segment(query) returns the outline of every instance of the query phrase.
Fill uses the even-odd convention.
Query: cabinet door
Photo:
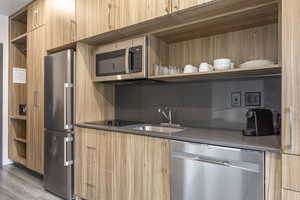
[[[75,10],[75,0],[46,0],[46,6],[47,10],[46,14],[47,34],[47,50],[56,48],[64,46],[75,42],[76,38],[76,33]]]
[[[171,189],[170,176],[171,172],[170,171],[170,148],[169,141],[165,139],[146,137],[146,144],[145,142],[146,152],[145,158],[146,168],[144,178],[144,180],[148,180],[145,184],[145,195],[144,199],[147,200],[171,200],[170,193]]]
[[[115,21],[114,15],[116,14],[115,10],[116,6],[112,2],[116,0],[76,0],[76,10],[77,32],[77,40],[88,38],[114,29],[114,25]]]
[[[46,51],[45,50],[45,27],[41,27],[36,29],[28,34],[28,42],[27,65],[28,72],[27,89],[28,104],[27,133],[27,167],[42,174],[43,174],[44,155],[43,152],[44,152],[43,148],[44,122],[43,124],[44,118],[43,114],[44,108],[43,104],[44,98],[44,92],[43,90],[44,86],[43,82],[44,70],[43,62]]]
[[[77,128],[75,136],[75,191],[75,195],[88,200],[108,200],[112,199],[113,175],[113,165],[114,157],[113,153],[114,143],[114,137],[113,133],[104,132],[91,129],[87,129]]]
[[[168,14],[171,10],[171,0],[126,0],[128,1],[119,0],[116,4],[118,10],[119,16],[117,19],[116,23],[117,28],[120,28],[139,23],[148,20],[161,16]]]
[[[300,51],[300,1],[296,0],[291,0],[287,1],[282,1],[282,65],[283,73],[282,71],[283,89],[282,94],[283,104],[283,109],[282,144],[282,148],[285,153],[300,155],[300,87],[300,69],[299,67],[300,63],[300,59],[299,55]]]
[[[184,9],[189,8],[191,7],[200,5],[208,2],[214,1],[216,0],[172,0],[172,10],[173,12]]]
[[[170,200],[170,162],[169,145],[167,140],[127,134],[78,128],[76,130],[75,151],[75,194],[80,197],[89,200],[154,200]]]
[[[45,24],[45,16],[44,18],[45,12],[45,0],[37,0],[28,6],[27,17],[27,32],[29,32]]]
[[[282,193],[282,200],[300,200],[300,193],[288,190],[283,190]]]

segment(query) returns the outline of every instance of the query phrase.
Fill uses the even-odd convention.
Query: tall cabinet
[[[283,114],[283,130],[282,138],[283,160],[283,200],[300,200],[300,170],[299,172],[300,164],[300,91],[300,67],[299,69],[300,61],[300,4],[300,0],[284,0],[282,3],[282,51],[283,73]]]
[[[37,0],[14,15],[10,17],[10,40],[9,89],[9,158],[14,161],[21,164],[34,171],[43,174],[43,126],[44,128],[43,119],[43,59],[46,54],[44,15],[44,0]],[[20,107],[24,107],[26,104],[26,114],[19,111]]]
[[[28,68],[27,101],[28,114],[27,115],[27,136],[28,140],[27,141],[28,145],[27,150],[27,167],[33,170],[37,171],[42,174],[43,172],[43,152],[44,116],[43,117],[44,109],[44,71],[44,56],[46,55],[45,40],[45,25],[28,33],[28,43],[27,64]]]

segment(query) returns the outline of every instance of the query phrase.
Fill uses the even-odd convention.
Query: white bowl
[[[216,65],[220,66],[218,65],[230,65],[231,61],[231,59],[227,58],[221,58],[219,59],[215,59],[214,62],[214,66]]]

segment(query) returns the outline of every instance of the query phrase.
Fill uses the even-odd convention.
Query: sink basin
[[[183,131],[185,129],[181,128],[167,127],[160,126],[144,125],[138,125],[134,127],[131,129],[143,131],[156,132],[170,134]]]

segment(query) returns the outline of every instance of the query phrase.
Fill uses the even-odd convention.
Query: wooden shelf
[[[258,77],[276,75],[280,75],[281,73],[281,67],[278,65],[271,65],[269,66],[264,66],[252,68],[237,68],[230,70],[225,70],[206,72],[199,72],[183,74],[167,75],[160,75],[150,76],[149,79],[162,81],[167,82],[179,82],[190,81],[203,80],[224,79],[241,78],[254,77]]]
[[[19,120],[26,120],[27,119],[26,116],[16,115],[12,115],[14,116],[10,116],[10,119]]]
[[[12,43],[17,44],[24,44],[25,43],[26,44],[27,37],[27,33],[25,33],[23,34],[18,36],[12,39],[11,40]]]
[[[20,138],[15,137],[14,140],[18,142],[25,143],[26,144],[27,143],[26,139]]]
[[[23,33],[25,34],[20,35],[15,38],[14,37],[11,41],[12,44],[15,44],[13,45],[21,51],[21,52],[26,53],[27,49],[27,33]]]

